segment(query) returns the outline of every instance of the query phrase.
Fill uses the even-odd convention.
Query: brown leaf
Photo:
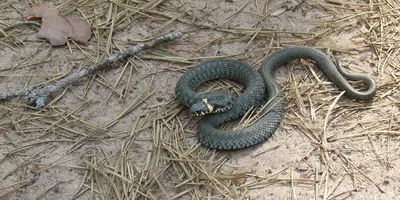
[[[42,16],[42,21],[41,28],[38,33],[37,36],[39,38],[44,38],[48,40],[51,44],[53,46],[57,46],[65,44],[69,36],[73,35],[74,31],[72,27],[68,21],[64,18],[58,15],[57,15],[50,13]]]
[[[41,168],[36,164],[35,164],[31,165],[31,166],[29,170],[31,173],[35,173],[35,174],[39,172],[40,172]]]
[[[72,16],[70,17],[66,17],[66,19],[70,24],[72,26],[73,32],[70,36],[71,39],[78,42],[86,44],[89,40],[91,37],[91,28],[89,24],[87,21],[80,17],[76,16]]]
[[[234,184],[237,186],[239,186],[243,184],[246,180],[246,178],[238,178],[234,180]]]
[[[58,10],[51,8],[49,5],[45,4],[36,4],[26,10],[25,18],[29,20],[29,19],[34,18],[42,18],[43,15],[51,13],[52,14],[58,15]]]
[[[65,18],[58,15],[59,14],[57,10],[50,7],[46,4],[37,4],[28,9],[27,9],[26,19],[34,18],[42,18],[41,28],[38,33],[36,37],[46,39],[50,42],[52,46],[56,46],[63,45],[67,42],[68,38],[70,38],[75,41],[83,43],[87,43],[91,36],[91,28],[89,24],[83,19],[79,17],[75,16]]]

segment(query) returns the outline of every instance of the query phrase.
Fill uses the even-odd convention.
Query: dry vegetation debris
[[[58,10],[55,9],[46,4],[36,4],[27,9],[25,17],[27,20],[34,18],[38,19],[42,19],[41,27],[37,35],[38,38],[43,38],[48,40],[52,46],[56,46],[63,45],[67,42],[68,38],[70,38],[75,41],[85,44],[88,42],[91,36],[91,28],[89,24],[82,18],[77,16],[70,16],[64,17],[60,16]]]
[[[184,1],[180,0],[116,1],[50,1],[59,11],[62,16],[72,13],[81,16],[91,25],[94,36],[85,47],[68,39],[66,46],[54,47],[32,36],[38,31],[38,24],[24,21],[23,11],[31,6],[24,1],[0,2],[4,15],[0,16],[0,82],[3,92],[7,92],[42,86],[65,78],[69,73],[95,64],[133,44],[147,41],[161,34],[179,30],[184,34],[181,41],[160,46],[122,62],[111,71],[104,71],[62,91],[43,109],[32,108],[16,100],[0,103],[0,198],[40,198],[123,199],[256,199],[261,197],[275,199],[339,199],[349,197],[356,199],[375,197],[379,199],[394,197],[398,192],[399,178],[399,100],[400,72],[398,64],[399,44],[399,2],[390,0],[352,1],[295,1],[294,7],[288,7],[285,1]],[[243,60],[257,67],[270,52],[283,45],[301,44],[329,50],[348,66],[350,72],[370,73],[378,85],[378,93],[373,102],[355,102],[347,99],[319,74],[308,61],[299,61],[289,67],[288,80],[285,84],[289,100],[284,121],[276,135],[265,144],[239,152],[218,152],[200,147],[195,140],[195,119],[190,116],[185,108],[173,98],[173,86],[180,74],[198,62],[209,59],[226,57]],[[241,87],[229,81],[208,83],[208,90],[230,90],[240,94]]]

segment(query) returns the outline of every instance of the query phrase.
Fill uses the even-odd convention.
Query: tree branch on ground
[[[174,32],[161,36],[157,37],[148,42],[139,43],[130,47],[125,51],[120,53],[116,53],[112,55],[105,60],[100,63],[95,64],[88,67],[72,73],[55,83],[27,89],[22,91],[13,92],[4,94],[0,94],[0,100],[4,100],[17,97],[23,97],[27,99],[28,103],[38,108],[45,106],[49,97],[49,96],[70,84],[82,79],[82,78],[93,75],[97,71],[101,70],[113,65],[115,63],[123,61],[129,57],[134,55],[141,51],[155,46],[161,44],[179,39],[183,34],[179,32]]]

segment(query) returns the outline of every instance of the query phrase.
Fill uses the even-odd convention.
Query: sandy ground
[[[180,31],[184,34],[179,41],[168,43],[143,52],[130,60],[72,85],[54,96],[54,102],[42,109],[30,108],[22,98],[0,102],[0,199],[310,199],[395,199],[400,190],[399,127],[399,95],[397,91],[400,73],[396,58],[398,46],[381,46],[384,41],[374,40],[379,35],[384,38],[385,33],[375,31],[377,27],[373,20],[378,19],[382,1],[347,1],[335,4],[330,1],[273,0],[199,1],[130,1],[129,5],[123,5],[125,1],[111,1],[98,0],[77,2],[45,1],[59,8],[61,14],[85,16],[92,26],[93,36],[88,45],[76,44],[70,41],[68,46],[51,47],[48,42],[35,38],[36,27],[25,26],[7,31],[8,36],[0,35],[0,86],[2,94],[48,82],[53,82],[68,73],[91,65],[141,40],[172,31]],[[197,119],[188,115],[188,109],[177,102],[174,97],[175,84],[184,71],[199,62],[217,57],[229,57],[247,62],[256,68],[277,47],[296,44],[331,50],[351,73],[369,74],[378,84],[378,95],[370,102],[355,102],[344,95],[334,104],[340,93],[311,62],[303,60],[292,63],[277,73],[277,78],[282,86],[287,86],[288,102],[283,122],[277,132],[267,142],[242,150],[229,152],[209,150],[195,145],[195,130]],[[7,0],[0,2],[0,7],[4,9],[0,21],[1,28],[23,20],[22,14],[30,5],[27,1]],[[225,82],[209,84],[211,88],[231,90],[241,88]],[[380,21],[384,24],[396,26],[398,22]],[[362,84],[353,82],[356,88],[362,88]]]

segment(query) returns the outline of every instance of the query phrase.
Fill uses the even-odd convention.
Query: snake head
[[[207,114],[224,112],[228,110],[232,107],[233,103],[233,97],[230,95],[217,93],[219,94],[210,94],[205,96],[199,101],[193,104],[190,109],[192,114],[195,116],[202,116]]]

